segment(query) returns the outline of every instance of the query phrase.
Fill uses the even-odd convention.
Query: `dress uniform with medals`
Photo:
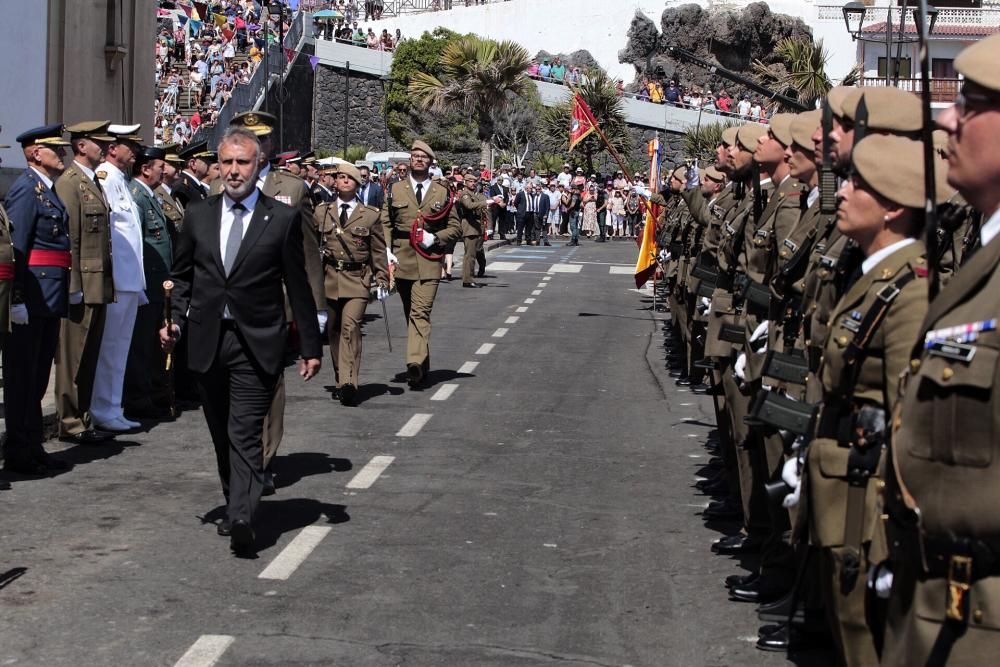
[[[175,244],[183,223],[184,207],[174,195],[172,189],[165,180],[154,191],[160,203],[168,223],[168,228],[171,235],[171,239]],[[161,146],[165,152],[165,162],[178,170],[183,165],[183,161],[176,152],[177,145]]]
[[[374,289],[378,298],[383,299],[388,295],[389,275],[385,240],[378,210],[363,204],[356,198],[356,187],[347,200],[339,196],[333,202],[322,204],[316,209],[316,226],[320,234],[325,273],[325,289],[328,315],[327,332],[340,401],[345,405],[354,405],[358,386],[362,351],[361,327],[370,295]],[[353,165],[344,163],[334,167],[339,177],[347,176],[360,186],[362,181],[360,171]]]
[[[62,321],[56,358],[55,392],[60,438],[80,442],[98,442],[107,438],[93,429],[89,410],[103,333],[106,307],[115,297],[112,273],[110,210],[103,191],[96,178],[97,158],[89,165],[90,157],[78,155],[57,181],[54,189],[68,211],[73,262],[70,273],[68,317]],[[82,139],[103,144],[115,140],[107,131],[110,121],[81,122],[66,128],[72,142]]]
[[[65,468],[66,464],[49,456],[43,449],[42,401],[46,391],[55,354],[61,318],[67,316],[69,275],[72,264],[68,217],[65,207],[53,189],[53,179],[62,168],[63,147],[69,145],[62,137],[63,128],[59,123],[27,131],[16,138],[29,156],[29,165],[14,182],[6,197],[5,206],[11,224],[14,250],[14,274],[11,313],[12,329],[3,351],[5,435],[4,470],[37,476]]]
[[[967,47],[954,61],[955,69],[964,76],[961,101],[938,116],[938,125],[949,132],[949,182],[987,219],[980,231],[981,248],[972,254],[931,303],[910,352],[908,373],[901,383],[902,397],[892,422],[890,468],[883,493],[892,575],[884,650],[881,657],[883,665],[992,665],[1000,651],[1000,478],[1000,402],[996,392],[1000,369],[1000,332],[997,327],[1000,302],[1000,210],[997,205],[996,141],[1000,133],[1000,36],[994,35]]]
[[[429,369],[429,344],[431,333],[431,312],[440,281],[443,256],[438,249],[458,240],[462,234],[461,220],[447,188],[433,181],[428,171],[422,174],[423,180],[417,181],[414,175],[412,152],[420,152],[429,169],[435,153],[425,142],[417,140],[411,147],[411,168],[408,177],[391,185],[387,192],[380,219],[386,232],[391,238],[391,248],[399,263],[394,274],[407,322],[407,343],[406,364],[408,385],[415,389],[422,387]]]

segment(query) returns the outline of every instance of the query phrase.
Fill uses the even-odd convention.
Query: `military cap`
[[[275,156],[277,161],[277,165],[284,165],[291,161],[298,159],[299,153],[296,151],[289,151],[280,153]]]
[[[419,140],[414,140],[411,146],[411,151],[419,150],[425,153],[429,156],[431,160],[435,160],[435,153],[428,144],[423,141]]]
[[[110,121],[84,121],[64,128],[70,135],[71,141],[77,139],[85,138],[100,141],[114,141],[115,137],[109,134],[108,129],[110,125]]]
[[[706,178],[715,182],[722,182],[726,179],[725,175],[713,166],[709,166],[703,173]]]
[[[739,128],[735,126],[724,129],[722,133],[722,141],[725,145],[730,146],[735,146],[737,139],[737,135]]]
[[[804,112],[797,114],[792,121],[790,128],[793,143],[803,148],[810,150],[814,148],[812,137],[822,120],[822,110],[811,110],[813,111]]]
[[[164,160],[169,163],[176,164],[183,164],[183,161],[178,154],[179,145],[175,143],[161,145],[160,148],[164,149],[165,156]]]
[[[247,111],[235,115],[230,122],[230,126],[235,126],[242,127],[253,132],[258,136],[266,136],[270,134],[277,125],[277,118],[273,115],[265,112],[257,111]]]
[[[922,105],[919,96],[893,87],[871,87],[864,90],[863,97],[867,111],[867,127],[870,132],[878,130],[901,133],[917,132],[923,127]],[[858,105],[844,108],[846,118],[855,121]]]
[[[141,128],[141,124],[123,125],[125,124],[110,124],[107,128],[107,132],[114,137],[115,141],[143,142],[142,136],[138,134]]]
[[[767,133],[766,127],[756,123],[747,123],[739,128],[737,135],[737,141],[740,148],[750,152],[754,152],[758,144],[758,139]]]
[[[354,165],[347,162],[336,164],[336,174],[345,174],[354,180],[359,186],[363,184],[364,180],[361,175],[360,170]]]
[[[297,154],[296,154],[291,157],[286,158],[285,162],[288,163],[297,163],[302,162],[303,158]]]
[[[796,114],[786,113],[775,113],[770,120],[769,128],[771,133],[780,143],[786,147],[790,145],[793,140],[791,128],[792,123]]]
[[[685,182],[687,178],[687,172],[688,170],[686,166],[682,165],[674,169],[671,174],[671,177],[679,180]]]
[[[63,130],[63,125],[58,123],[32,129],[18,135],[15,140],[24,148],[37,144],[51,146],[70,146],[69,142],[62,138]]]
[[[984,88],[1000,92],[1000,68],[996,67],[1000,59],[1000,34],[994,34],[966,48],[958,54],[954,61],[954,68],[968,80]]]
[[[204,159],[213,154],[208,149],[207,142],[203,141],[195,144],[192,144],[179,153],[179,157],[186,162],[192,159],[199,158]]]
[[[138,166],[158,159],[161,160],[165,160],[167,155],[165,150],[161,147],[149,146],[142,146],[136,157],[136,165]]]
[[[836,116],[843,117],[844,113],[843,106],[845,98],[853,91],[857,91],[857,87],[842,86],[838,86],[831,89],[828,93],[826,98],[832,112]]]
[[[857,174],[876,192],[887,199],[905,207],[922,208],[924,204],[924,164],[923,145],[921,141],[897,135],[870,134],[853,147],[852,160]],[[935,156],[936,204],[945,201],[954,190],[947,184],[947,164],[941,157]]]

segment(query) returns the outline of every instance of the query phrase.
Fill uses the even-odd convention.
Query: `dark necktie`
[[[342,204],[341,207],[340,220],[340,224],[341,228],[345,228],[347,224],[348,218],[348,213],[350,206],[349,204]]]
[[[232,206],[233,221],[227,238],[224,261],[224,268],[227,276],[229,275],[240,247],[243,236],[243,220],[246,209],[243,204],[239,203]]]
[[[423,194],[423,184],[418,182],[417,187],[416,193],[416,197],[418,205],[422,204]]]

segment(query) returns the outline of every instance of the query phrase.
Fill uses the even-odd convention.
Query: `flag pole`
[[[629,168],[611,144],[607,137],[601,129],[592,111],[586,103],[579,89],[574,89],[574,94],[579,100],[588,117],[591,125],[601,138],[609,152],[622,170],[624,174],[629,182],[633,182],[633,176]]]

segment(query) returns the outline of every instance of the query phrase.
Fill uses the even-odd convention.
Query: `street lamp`
[[[843,6],[842,11],[847,29],[853,40],[868,43],[880,43],[884,42],[886,50],[885,60],[886,64],[885,74],[886,86],[892,85],[892,77],[890,76],[891,48],[893,44],[899,45],[918,42],[921,38],[919,27],[924,24],[918,8],[912,10],[914,22],[918,29],[917,34],[912,36],[903,35],[905,23],[906,12],[908,1],[904,0],[900,13],[899,34],[893,37],[892,11],[892,5],[886,6],[885,39],[864,38],[862,31],[868,7],[864,3],[857,1],[849,2]],[[928,35],[933,33],[939,10],[928,4],[925,18],[928,26]],[[897,55],[895,70],[898,82],[899,54]]]

